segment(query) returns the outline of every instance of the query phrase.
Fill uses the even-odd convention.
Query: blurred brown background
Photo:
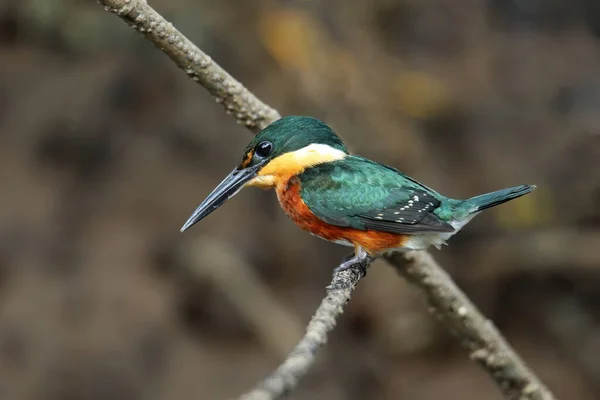
[[[349,250],[301,233],[279,210],[274,194],[249,189],[183,236],[178,229],[203,198],[235,164],[251,135],[147,41],[92,0],[0,0],[0,400],[223,399],[242,393],[270,371],[296,342],[323,294],[333,268]],[[360,154],[399,168],[449,196],[464,197],[523,183],[537,183],[535,193],[482,214],[435,256],[561,399],[600,399],[600,6],[597,0],[374,0],[286,1],[264,0],[151,0],[152,5],[262,99],[285,114],[310,115],[324,119]],[[420,295],[378,260],[358,289],[317,362],[291,399],[501,399],[498,390],[427,312]]]

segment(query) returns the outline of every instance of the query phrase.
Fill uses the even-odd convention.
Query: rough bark
[[[249,392],[240,397],[240,400],[269,400],[278,398],[292,391],[314,362],[318,349],[327,342],[327,335],[335,326],[337,318],[343,311],[343,307],[350,299],[352,293],[362,276],[359,270],[346,270],[334,274],[331,283],[326,289],[326,295],[307,326],[305,335],[293,349],[282,364],[270,375]]]

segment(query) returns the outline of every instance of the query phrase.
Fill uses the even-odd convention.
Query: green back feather
[[[347,226],[363,230],[370,229],[395,233],[444,232],[453,231],[452,227],[437,217],[433,211],[441,205],[440,195],[394,169],[357,156],[349,156],[344,159],[319,165],[307,170],[299,176],[303,201],[316,216],[326,222],[340,226]]]

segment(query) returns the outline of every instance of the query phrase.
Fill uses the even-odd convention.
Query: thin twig
[[[294,348],[283,363],[269,376],[261,382],[251,391],[240,397],[240,400],[269,400],[276,399],[292,391],[314,362],[317,350],[327,342],[327,335],[335,326],[337,317],[343,312],[343,307],[350,299],[352,293],[362,276],[358,270],[352,269],[334,273],[332,281],[326,289],[326,295],[308,324],[305,335]]]
[[[444,323],[448,330],[454,332],[469,351],[472,358],[478,361],[496,382],[506,397],[510,399],[553,400],[553,395],[525,365],[490,322],[489,323],[426,251],[392,255],[386,259],[410,281],[424,291],[431,305],[432,310]],[[140,32],[166,54],[195,81],[207,89],[219,103],[223,103],[227,112],[235,117],[237,122],[256,132],[280,117],[278,112],[260,101],[240,83],[233,78],[147,4],[145,0],[99,0],[106,10],[114,13]],[[307,333],[280,367],[254,390],[242,398],[246,399],[274,399],[292,390],[314,361],[317,349],[325,343],[327,333],[334,327],[336,319],[360,278],[360,274],[352,270],[335,274],[326,296],[307,327]]]
[[[456,285],[450,277],[426,251],[413,251],[402,254],[398,253],[387,256],[387,260],[395,267],[398,273],[422,290],[430,307],[430,311],[441,320],[449,331],[457,337],[461,344],[469,353],[470,358],[478,362],[494,379],[506,398],[518,400],[550,400],[554,398],[550,392],[531,370],[526,365],[506,341],[490,320],[486,319],[461,290]]]

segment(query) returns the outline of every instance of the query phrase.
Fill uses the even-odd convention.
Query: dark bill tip
[[[261,164],[243,169],[235,169],[213,190],[188,219],[179,231],[184,232],[214,211],[222,205],[229,199],[237,194],[245,184],[257,175],[257,171],[263,165]]]

